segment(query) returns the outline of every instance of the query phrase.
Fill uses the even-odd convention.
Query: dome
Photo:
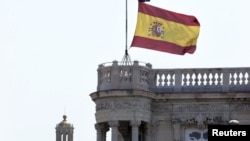
[[[69,123],[67,120],[67,116],[65,115],[63,115],[63,121],[61,121],[58,125],[57,123],[57,127],[73,127],[73,124]]]

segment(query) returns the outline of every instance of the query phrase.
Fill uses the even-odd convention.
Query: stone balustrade
[[[138,89],[155,92],[156,93],[179,93],[208,92],[250,92],[250,68],[246,67],[236,68],[201,68],[179,69],[153,69],[151,64],[147,63],[143,63],[144,65],[137,61],[134,61],[132,65],[123,65],[117,61],[113,61],[112,63],[107,63],[99,65],[98,70],[98,83],[97,90],[100,91],[104,90],[121,89]]]

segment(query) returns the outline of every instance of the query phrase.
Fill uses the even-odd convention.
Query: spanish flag
[[[186,15],[170,11],[149,5],[143,2],[139,2],[139,7],[137,19],[137,23],[134,37],[132,42],[131,47],[139,47],[149,49],[166,52],[176,54],[183,55],[187,53],[193,54],[195,51],[200,28],[199,22],[194,16]]]

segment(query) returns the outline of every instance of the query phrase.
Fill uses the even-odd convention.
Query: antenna
[[[64,105],[64,115],[66,115],[66,107]]]
[[[132,62],[128,53],[127,46],[127,38],[128,34],[127,36],[128,32],[128,15],[127,8],[128,10],[127,6],[128,8],[128,2],[127,1],[129,0],[126,0],[126,2],[125,7],[126,5],[125,10],[125,18],[126,16],[125,21],[125,55],[124,55],[121,63],[123,64],[121,65],[132,65]]]

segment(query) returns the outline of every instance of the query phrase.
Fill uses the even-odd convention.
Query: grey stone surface
[[[151,65],[141,66],[137,64],[130,66],[120,66],[118,62],[111,66],[101,65],[98,69],[98,82],[97,91],[89,94],[96,105],[96,124],[105,124],[108,128],[116,128],[112,136],[112,141],[146,141],[187,141],[188,135],[194,131],[203,134],[205,139],[206,129],[209,124],[229,124],[229,120],[237,120],[241,124],[250,124],[250,85],[249,81],[250,75],[250,68],[230,68],[186,69],[153,69]],[[106,137],[102,137],[98,129],[99,136],[96,140],[100,141],[104,141]],[[139,120],[138,129],[130,124]],[[115,127],[109,124],[114,121],[118,122]]]

